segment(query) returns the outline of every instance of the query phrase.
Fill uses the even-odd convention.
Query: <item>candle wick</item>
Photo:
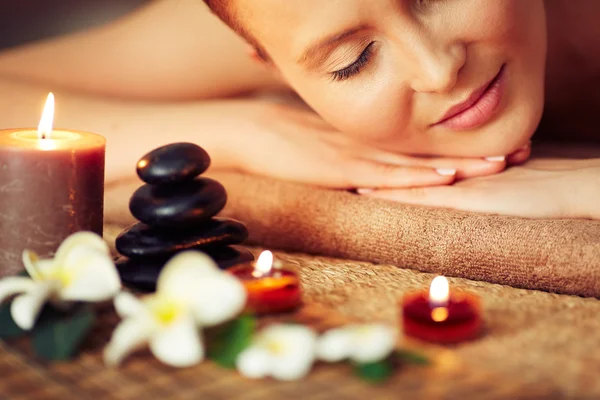
[[[439,308],[444,308],[448,306],[448,301],[441,300],[436,300],[430,299],[430,306],[432,309]]]

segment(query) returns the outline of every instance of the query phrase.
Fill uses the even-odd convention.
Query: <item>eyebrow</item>
[[[340,33],[336,33],[329,36],[308,47],[297,60],[297,63],[305,66],[309,69],[314,69],[324,62],[329,52],[328,50],[332,49],[338,44],[344,40],[367,28],[366,25],[362,25],[344,31]]]

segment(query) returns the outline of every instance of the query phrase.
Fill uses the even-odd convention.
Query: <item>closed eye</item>
[[[357,60],[348,66],[342,69],[330,73],[333,81],[339,81],[346,80],[358,74],[362,68],[368,64],[373,54],[373,49],[375,42],[371,42],[363,51],[357,59]]]

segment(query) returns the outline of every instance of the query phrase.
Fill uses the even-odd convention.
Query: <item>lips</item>
[[[442,118],[433,126],[443,126],[455,130],[461,130],[472,129],[485,123],[491,119],[499,105],[502,98],[505,78],[505,68],[504,64],[497,75],[490,81],[480,88],[476,90],[464,101],[450,108]]]

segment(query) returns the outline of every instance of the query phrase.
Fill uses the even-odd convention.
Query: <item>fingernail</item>
[[[484,159],[490,162],[503,162],[507,159],[506,158],[505,156],[497,156],[493,157],[487,157]]]
[[[368,188],[358,188],[356,191],[357,193],[362,195],[363,194],[369,194],[374,192],[374,189]]]
[[[445,169],[441,168],[443,169],[436,169],[436,172],[441,175],[444,176],[452,176],[456,175],[457,171],[456,169]]]

